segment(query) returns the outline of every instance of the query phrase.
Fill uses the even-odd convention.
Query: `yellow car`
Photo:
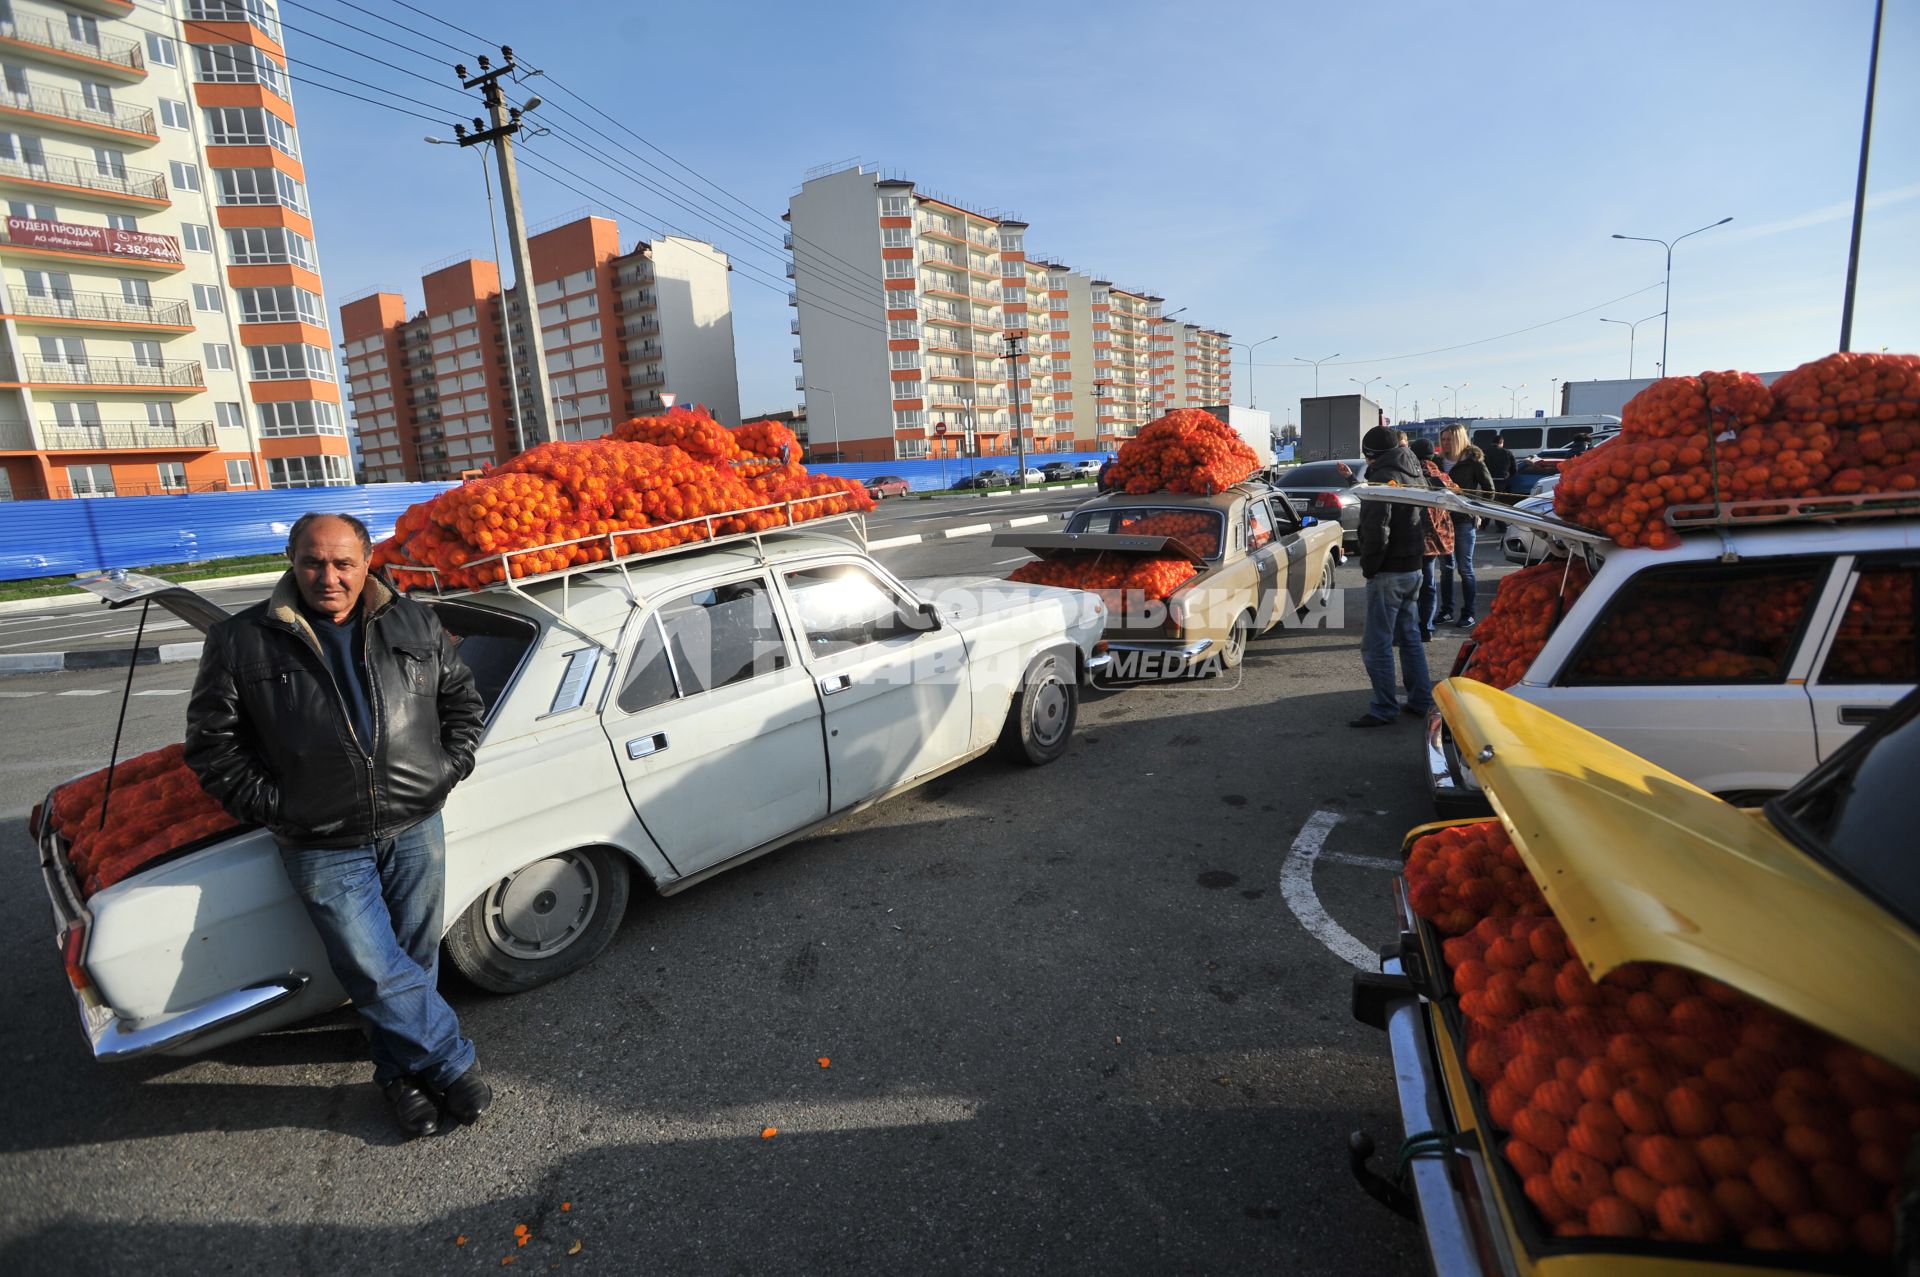
[[[1369,1194],[1420,1223],[1436,1273],[1706,1277],[1786,1272],[1913,1273],[1920,1268],[1920,874],[1911,789],[1920,777],[1920,692],[1911,695],[1763,810],[1736,808],[1566,721],[1479,682],[1452,678],[1435,689],[1445,720],[1491,801],[1498,822],[1449,821],[1412,830],[1395,895],[1401,933],[1375,973],[1355,977],[1354,1015],[1389,1035],[1405,1141],[1384,1171],[1373,1166],[1373,1140],[1356,1131],[1349,1150],[1353,1171]]]
[[[1024,549],[1042,558],[1091,552],[1125,558],[1164,557],[1185,558],[1197,571],[1166,598],[1134,597],[1111,609],[1104,638],[1112,662],[1107,673],[1112,678],[1146,678],[1239,667],[1249,640],[1305,612],[1325,607],[1334,595],[1334,568],[1341,555],[1341,525],[1301,515],[1283,494],[1255,480],[1209,495],[1166,493],[1103,495],[1075,509],[1060,533],[1002,533],[994,544]]]

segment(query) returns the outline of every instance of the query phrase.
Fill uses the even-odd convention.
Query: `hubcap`
[[[1038,688],[1034,697],[1031,718],[1031,730],[1037,745],[1050,746],[1059,741],[1066,731],[1067,725],[1068,695],[1063,685],[1057,678],[1049,676]]]
[[[490,940],[508,955],[523,959],[547,959],[575,942],[596,915],[600,893],[598,878],[588,858],[569,851],[532,864],[495,886],[485,899],[486,932]]]
[[[1244,617],[1236,620],[1227,638],[1227,651],[1230,657],[1237,658],[1245,646],[1248,630]]]

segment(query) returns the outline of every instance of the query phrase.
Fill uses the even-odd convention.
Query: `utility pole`
[[[1016,442],[1018,472],[1023,476],[1026,469],[1024,437],[1020,407],[1020,386],[1019,363],[1020,356],[1024,353],[1028,329],[1011,329],[1002,334],[1006,349],[1003,357],[1009,361],[1012,387],[1013,424]]]
[[[489,120],[474,117],[472,131],[461,125],[454,125],[457,143],[463,147],[492,142],[498,167],[517,291],[526,310],[532,382],[532,421],[523,436],[531,446],[552,439],[552,412],[547,362],[541,334],[538,302],[522,212],[517,174],[510,138],[520,130],[523,108],[507,106],[498,81],[515,70],[511,46],[500,47],[505,64],[495,69],[486,55],[478,56],[479,75],[469,78],[465,64],[453,67],[466,89],[480,89]],[[509,305],[507,340],[512,345],[511,309]],[[513,408],[517,424],[521,405],[516,401]]]

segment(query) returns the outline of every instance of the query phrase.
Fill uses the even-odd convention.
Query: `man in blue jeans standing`
[[[1359,523],[1360,562],[1367,585],[1362,657],[1374,691],[1367,712],[1349,722],[1351,727],[1362,728],[1388,726],[1404,714],[1424,719],[1433,701],[1418,609],[1422,579],[1423,531],[1421,507],[1363,499]],[[1423,489],[1429,486],[1420,463],[1391,428],[1376,425],[1362,439],[1362,452],[1368,463],[1364,482]],[[1399,648],[1401,673],[1408,697],[1404,706],[1397,698],[1393,649]]]
[[[307,514],[294,523],[286,552],[292,565],[267,600],[215,625],[209,632],[188,710],[186,758],[206,789],[237,818],[269,828],[336,975],[366,1025],[377,1082],[400,1129],[409,1137],[436,1133],[443,1115],[470,1124],[490,1106],[491,1092],[475,1066],[475,1051],[436,985],[445,869],[441,809],[452,788],[472,771],[486,712],[473,678],[435,614],[368,575],[371,541],[365,525],[349,515]]]

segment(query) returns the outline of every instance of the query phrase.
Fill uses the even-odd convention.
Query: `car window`
[[[783,633],[765,584],[757,579],[693,591],[660,607],[643,631],[617,703],[630,713],[667,698],[668,673],[678,696],[693,696],[780,670],[788,664]]]
[[[1214,558],[1219,556],[1224,514],[1218,510],[1131,506],[1077,511],[1067,525],[1066,532],[1176,537],[1203,557]]]
[[[433,601],[428,604],[454,641],[456,650],[473,674],[476,686],[489,714],[500,699],[539,633],[538,626],[527,620],[488,609],[446,601]]]
[[[1920,568],[1906,564],[1867,565],[1858,573],[1843,619],[1819,675],[1820,682],[1845,684],[1914,683],[1920,662],[1920,639],[1916,633],[1915,580]]]
[[[1246,545],[1249,552],[1255,552],[1272,543],[1274,536],[1272,518],[1264,501],[1249,501],[1247,507]]]
[[[906,621],[907,603],[896,591],[862,567],[852,564],[839,564],[788,572],[784,579],[795,606],[796,618],[810,653],[822,656],[917,633]]]
[[[1689,564],[1652,568],[1620,587],[1586,637],[1562,681],[1569,685],[1718,683],[1768,683],[1782,680],[1805,624],[1810,602],[1830,564],[1808,559],[1730,564]]]
[[[1582,434],[1591,434],[1593,426],[1558,426],[1547,428],[1546,442],[1549,447],[1559,447],[1570,444]]]
[[[1270,507],[1276,534],[1297,531],[1301,525],[1300,514],[1292,505],[1289,497],[1283,493],[1275,492],[1268,497],[1266,504]]]
[[[1344,487],[1354,486],[1359,480],[1359,476],[1351,466],[1342,461],[1327,461],[1306,464],[1287,470],[1277,477],[1275,483],[1288,487],[1307,487],[1311,486]]]

